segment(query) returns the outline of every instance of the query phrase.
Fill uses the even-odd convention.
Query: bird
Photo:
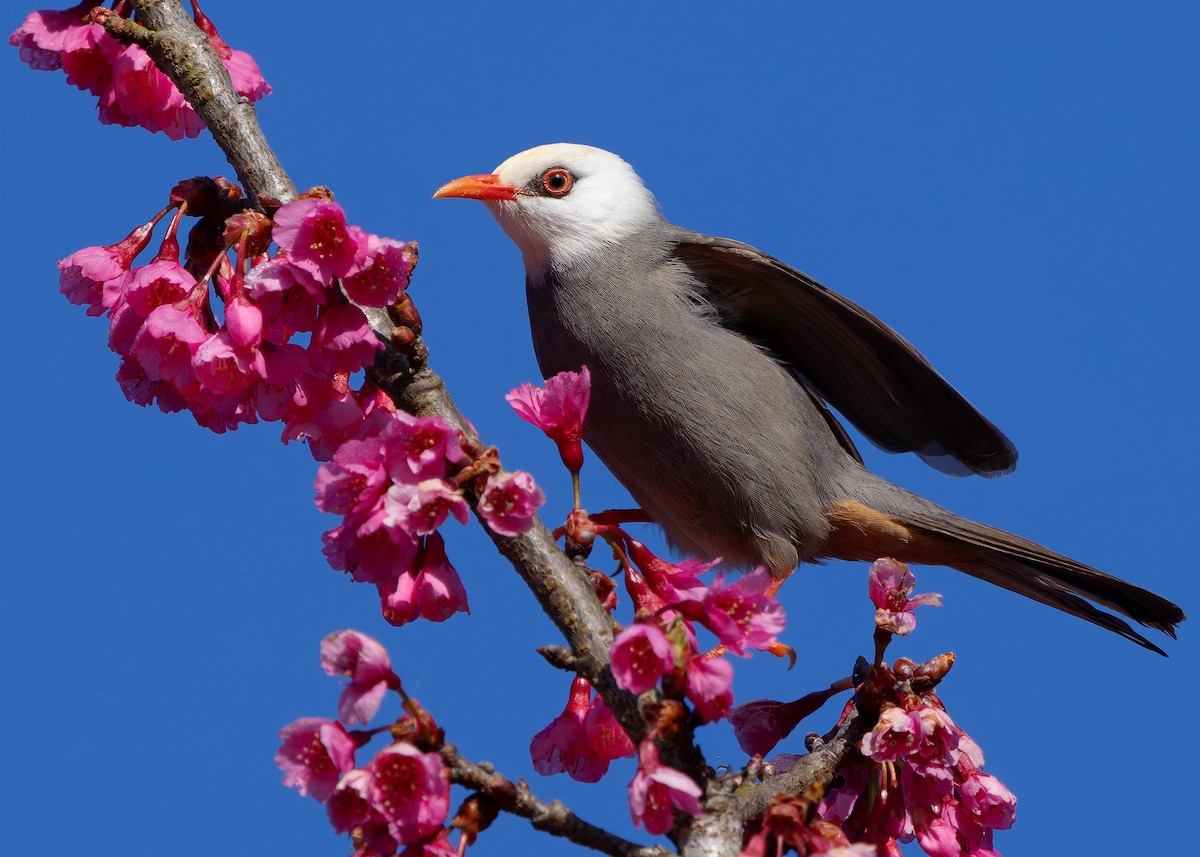
[[[743,568],[763,566],[779,581],[803,562],[892,558],[908,563],[948,566],[1093,623],[1160,654],[1166,653],[1121,617],[1173,636],[1185,613],[1168,599],[995,527],[969,520],[870,472],[835,410],[873,444],[889,452],[911,452],[947,475],[1003,476],[1016,468],[1017,450],[1009,439],[950,385],[908,341],[870,312],[783,262],[747,244],[686,230],[665,219],[655,198],[628,162],[609,151],[579,144],[559,143],[534,147],[508,158],[491,173],[464,176],[440,187],[433,197],[481,200],[522,253],[533,347],[543,378],[588,366],[592,397],[582,437],[675,547],[686,553]]]

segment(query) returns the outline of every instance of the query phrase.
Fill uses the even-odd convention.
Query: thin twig
[[[669,857],[670,852],[660,847],[638,845],[582,820],[558,801],[547,803],[534,796],[523,778],[514,783],[491,769],[464,759],[453,744],[445,744],[440,753],[450,772],[451,781],[491,797],[503,810],[529,820],[534,828],[565,838],[572,842],[615,857]]]

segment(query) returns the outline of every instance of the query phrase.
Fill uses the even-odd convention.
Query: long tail
[[[946,565],[1101,626],[1161,655],[1166,653],[1120,618],[1098,608],[1095,603],[1116,611],[1139,623],[1175,637],[1175,627],[1187,617],[1178,605],[1154,593],[1049,550],[1033,542],[1007,532],[962,518],[936,505],[880,480],[887,490],[876,493],[869,505],[858,501],[841,501],[827,515],[834,528],[823,554],[833,558],[863,560],[887,555],[909,563]]]

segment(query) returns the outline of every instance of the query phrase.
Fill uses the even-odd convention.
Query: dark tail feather
[[[1035,543],[1003,531],[954,516],[947,512],[944,517],[937,515],[890,514],[891,518],[923,536],[952,541],[980,549],[972,558],[946,563],[966,573],[1096,624],[1160,654],[1165,653],[1121,619],[1095,607],[1089,601],[1108,607],[1145,626],[1157,629],[1175,638],[1175,627],[1186,618],[1180,607],[1161,596],[1046,549]]]

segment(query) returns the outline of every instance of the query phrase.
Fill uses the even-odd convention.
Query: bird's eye
[[[571,189],[575,181],[574,177],[567,169],[555,168],[546,172],[542,177],[542,183],[545,190],[549,195],[557,197],[565,196]]]

